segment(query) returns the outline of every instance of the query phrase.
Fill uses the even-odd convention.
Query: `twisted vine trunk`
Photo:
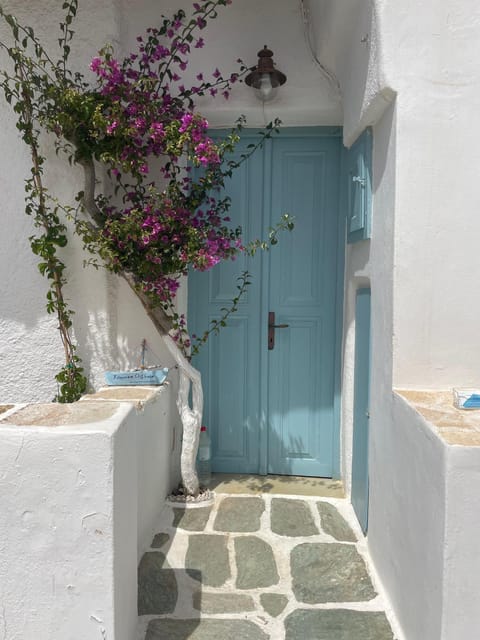
[[[179,372],[179,387],[176,403],[183,427],[183,434],[181,454],[181,475],[184,488],[188,495],[197,496],[199,491],[199,482],[196,470],[196,458],[198,447],[203,410],[203,392],[200,372],[191,365],[169,334],[172,327],[171,321],[161,308],[155,308],[150,305],[148,298],[139,291],[132,273],[123,272],[121,274],[140,301],[149,317],[160,335],[166,347],[178,366]],[[96,183],[94,159],[82,159],[77,162],[84,168],[85,184],[82,204],[96,226],[101,228],[105,219],[95,202],[95,187]],[[189,402],[190,390],[192,384],[192,407]]]
[[[177,406],[183,425],[183,435],[181,457],[181,474],[184,487],[188,495],[197,495],[199,491],[199,482],[196,470],[196,458],[198,447],[203,410],[203,392],[200,373],[188,362],[172,338],[168,335],[164,335],[163,339],[167,348],[179,366],[179,387],[177,399]],[[189,404],[190,383],[192,387],[192,408]]]

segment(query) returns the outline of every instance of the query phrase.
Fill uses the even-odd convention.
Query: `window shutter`
[[[347,221],[347,242],[352,243],[369,238],[371,231],[371,213],[372,205],[371,174],[372,142],[372,134],[368,128],[345,153],[344,166],[344,181]]]

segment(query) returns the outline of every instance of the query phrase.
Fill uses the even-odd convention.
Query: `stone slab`
[[[353,531],[345,520],[334,506],[326,502],[318,502],[317,505],[321,520],[321,524],[323,531],[337,540],[347,542],[356,542],[357,540]]]
[[[19,426],[45,426],[50,427],[95,424],[112,417],[117,410],[117,405],[110,403],[93,402],[83,403],[79,402],[70,404],[53,403],[43,404],[35,404],[29,405],[6,417],[3,423]]]
[[[94,393],[84,395],[81,399],[82,402],[89,401],[94,401],[101,400],[137,402],[144,403],[155,398],[159,393],[163,392],[164,387],[148,386],[137,386],[133,387],[129,386],[112,386],[110,387],[105,387]]]
[[[383,612],[366,612],[340,609],[332,610],[297,610],[291,613],[285,620],[286,640],[393,640],[394,637],[387,619]]]
[[[220,503],[214,525],[214,529],[218,531],[235,532],[254,532],[260,530],[260,518],[265,509],[265,504],[263,499],[255,497],[244,498],[240,497],[224,498]]]
[[[209,507],[202,507],[173,509],[174,515],[173,526],[182,529],[190,531],[203,531],[208,521],[212,507],[208,506]]]
[[[143,556],[138,569],[138,615],[156,615],[173,613],[178,597],[178,588],[174,570],[169,567],[167,562],[163,553],[159,552],[147,552]]]
[[[158,533],[160,534],[156,534],[151,544],[151,548],[159,548],[163,547],[170,538],[169,534],[165,533]]]
[[[234,539],[235,554],[237,567],[237,577],[236,586],[240,589],[251,589],[269,587],[279,582],[279,576],[272,548],[263,540],[255,536],[241,536]]]
[[[358,602],[371,600],[377,595],[366,570],[365,563],[353,545],[334,543],[304,543],[294,548],[291,553],[292,589],[297,600],[304,603],[313,604],[332,602]]]
[[[263,476],[239,474],[225,474],[213,473],[209,487],[218,493],[229,494],[247,494],[251,495],[276,494],[299,496],[310,496],[340,498],[344,499],[345,495],[342,482],[330,479],[299,477],[301,476],[287,476],[271,475]]]
[[[273,617],[277,617],[285,608],[288,602],[287,596],[282,594],[266,593],[260,595],[260,602],[262,606],[267,613]]]
[[[227,537],[222,535],[215,535],[199,534],[189,536],[188,546],[185,563],[188,574],[195,579],[208,586],[215,587],[221,587],[231,575],[229,561],[227,545]]]
[[[395,393],[400,396],[433,427],[438,435],[449,444],[467,446],[480,446],[480,410],[464,410],[456,408],[453,404],[453,392],[442,390],[410,390],[394,389]]]
[[[308,504],[306,501],[294,499],[273,498],[271,505],[271,530],[278,535],[292,537],[317,535],[319,533],[314,521]]]
[[[245,594],[229,593],[218,594],[206,593],[201,591],[195,593],[193,597],[193,607],[203,613],[211,614],[240,613],[255,610],[255,604],[251,596]]]
[[[14,407],[16,405],[0,405],[0,414],[4,413],[8,411]]]
[[[160,619],[150,621],[148,626],[145,640],[227,640],[230,638],[237,640],[270,640],[269,636],[262,631],[257,625],[250,621],[243,620],[217,619],[201,619],[184,620]]]

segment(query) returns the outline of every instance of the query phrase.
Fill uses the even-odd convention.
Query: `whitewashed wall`
[[[478,58],[480,27],[480,6],[473,0],[463,0],[454,4],[431,0],[420,5],[416,2],[386,3],[383,12],[383,33],[386,60],[399,92],[397,202],[396,227],[395,351],[394,382],[399,386],[445,387],[478,384],[480,349],[477,326],[480,298],[472,291],[471,284],[480,267],[476,240],[480,232],[480,220],[476,213],[480,205],[480,194],[477,188],[479,152],[475,142],[480,132],[480,126],[476,117],[480,103]]]
[[[31,253],[27,238],[34,233],[32,222],[24,213],[24,180],[30,173],[28,152],[19,138],[11,109],[0,99],[0,151],[0,184],[3,231],[0,238],[0,359],[2,370],[0,396],[3,402],[36,401],[50,401],[57,392],[54,376],[62,365],[63,350],[56,327],[56,317],[46,315],[45,308],[46,280],[38,274],[37,261]],[[131,367],[139,363],[141,338],[146,338],[155,355],[150,354],[150,363],[172,364],[171,360],[137,299],[123,281],[101,270],[83,269],[83,262],[86,257],[77,239],[72,238],[65,252],[68,285],[65,294],[75,314],[73,322],[75,335],[78,341],[78,353],[82,357],[92,387],[97,388],[103,384],[103,373],[106,369]],[[91,59],[107,41],[118,47],[121,27],[121,13],[114,0],[98,3],[91,0],[81,0],[71,58],[75,67],[89,76],[88,66]],[[61,2],[54,0],[43,0],[32,5],[19,0],[8,0],[1,5],[19,17],[20,22],[32,25],[43,41],[50,43],[55,55],[56,29],[59,21]],[[73,204],[76,193],[83,188],[81,169],[70,169],[65,157],[56,157],[50,140],[45,140],[45,152],[49,159],[45,181],[62,203]],[[0,38],[8,38],[6,27],[0,23]],[[4,55],[0,53],[0,65],[7,64]]]
[[[395,428],[385,428],[381,438],[376,439],[372,452],[373,477],[368,541],[378,570],[392,602],[406,640],[454,640],[476,637],[480,623],[480,613],[478,605],[480,558],[478,552],[478,531],[479,521],[478,498],[480,487],[480,448],[447,444],[415,409],[396,393],[392,397],[392,420]],[[386,457],[389,461],[388,468],[383,462]]]
[[[384,430],[376,432],[371,448],[371,485],[368,542],[377,569],[393,605],[406,640],[454,640],[463,636],[443,636],[441,631],[444,606],[449,605],[443,599],[444,579],[444,558],[447,472],[446,465],[446,446],[418,414],[399,397],[394,399]]]
[[[150,544],[164,499],[178,481],[179,425],[170,403],[171,395],[166,387],[155,392],[151,388],[149,401],[138,411],[130,403],[104,400],[112,392],[106,392],[72,405],[29,405],[24,412],[18,410],[0,422],[0,546],[0,627],[5,639],[74,640],[81,638],[108,638],[116,640],[133,640],[137,623],[137,566],[141,552]],[[139,398],[146,398],[144,389],[137,391]],[[117,389],[117,398],[125,393]],[[125,397],[133,397],[130,389]]]
[[[234,0],[230,6],[219,8],[217,19],[211,22],[204,32],[205,48],[194,50],[185,79],[194,83],[196,74],[201,71],[207,77],[218,67],[225,76],[238,71],[237,59],[241,58],[247,66],[257,65],[257,52],[266,44],[273,52],[277,67],[287,75],[288,81],[279,91],[275,100],[267,104],[264,109],[252,90],[242,83],[236,84],[229,100],[204,98],[199,100],[198,105],[213,127],[230,127],[241,114],[246,115],[248,126],[262,126],[276,117],[280,117],[284,125],[294,126],[305,125],[336,125],[342,123],[342,108],[339,94],[317,68],[304,39],[302,15],[299,2],[290,0],[270,0],[266,2],[255,0]],[[129,50],[136,46],[135,37],[158,19],[160,13],[171,15],[172,11],[183,8],[188,12],[191,3],[184,0],[171,0],[160,3],[154,0],[137,0],[133,12],[129,0],[121,0],[123,4],[123,25],[122,40]]]

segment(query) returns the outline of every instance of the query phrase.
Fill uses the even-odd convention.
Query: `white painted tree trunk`
[[[184,356],[172,338],[168,335],[164,335],[163,339],[169,351],[174,358],[179,368],[179,387],[177,399],[177,407],[183,424],[183,437],[181,455],[181,472],[182,480],[186,494],[195,496],[199,493],[199,482],[196,470],[196,461],[203,410],[203,393],[200,372],[193,367]],[[189,398],[190,384],[192,384],[192,407],[190,407]]]
[[[183,435],[181,455],[181,476],[185,491],[188,495],[197,496],[199,491],[199,482],[196,470],[196,458],[198,447],[203,410],[203,393],[200,373],[188,361],[168,333],[172,329],[171,319],[166,316],[161,307],[152,308],[147,297],[138,290],[134,277],[129,272],[120,274],[127,282],[142,304],[179,368],[179,387],[177,399],[177,407],[183,424]],[[92,158],[78,162],[84,167],[85,181],[85,187],[83,195],[83,204],[85,209],[89,214],[94,225],[101,228],[104,221],[103,215],[97,207],[95,197],[95,187],[96,183],[95,164]],[[190,383],[192,387],[192,408],[189,403]]]

